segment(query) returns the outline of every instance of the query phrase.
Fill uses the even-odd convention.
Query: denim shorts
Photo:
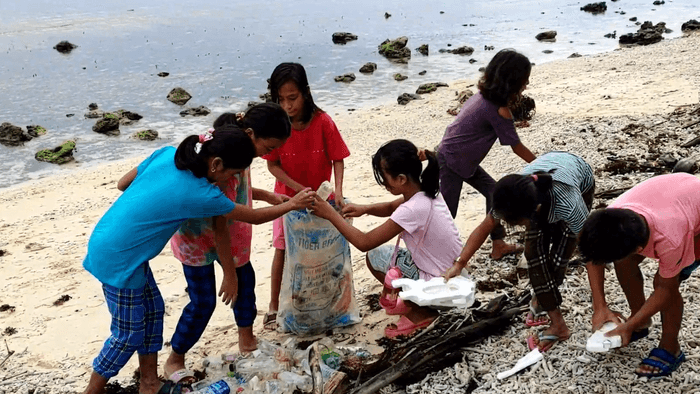
[[[391,266],[391,258],[394,254],[395,246],[390,245],[382,245],[369,251],[367,255],[371,266],[375,270],[379,272],[386,273]],[[419,279],[419,270],[413,261],[410,252],[405,248],[400,247],[397,253],[395,265],[402,271],[403,277],[415,280]]]

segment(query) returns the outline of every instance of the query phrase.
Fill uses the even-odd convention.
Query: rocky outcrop
[[[439,52],[442,53],[449,53],[461,55],[470,55],[474,52],[474,48],[469,46],[462,46],[455,49],[440,49]]]
[[[7,122],[0,124],[0,144],[11,147],[24,145],[24,142],[30,141],[32,137],[24,131],[21,127],[13,125]]]
[[[120,134],[119,126],[120,124],[119,118],[116,114],[110,113],[106,113],[102,119],[98,120],[92,128],[93,131],[98,133],[105,134],[111,136],[116,136]]]
[[[397,99],[398,104],[403,105],[407,105],[410,101],[415,100],[419,100],[423,98],[420,95],[416,94],[406,93],[401,94]]]
[[[338,76],[335,76],[334,79],[335,82],[344,82],[348,83],[353,81],[357,78],[356,77],[354,73],[346,73],[346,74]]]
[[[122,109],[121,109],[115,112],[118,117],[121,125],[130,125],[139,120],[143,118],[142,116],[136,113]]]
[[[149,129],[147,130],[142,130],[137,132],[132,135],[132,138],[144,141],[152,141],[158,138],[158,133],[154,130]]]
[[[178,87],[171,90],[167,96],[168,100],[178,105],[183,105],[187,103],[192,97],[189,93],[182,88]]]
[[[210,114],[211,110],[204,106],[198,106],[200,107],[189,108],[180,112],[180,114],[182,117],[190,115],[191,116],[205,116]]]
[[[393,77],[395,81],[402,81],[407,79],[409,77],[404,75],[403,75],[399,73],[395,73]]]
[[[411,57],[411,50],[406,46],[409,38],[403,36],[393,40],[387,39],[378,46],[378,52],[382,55],[389,59],[407,59]]]
[[[52,48],[56,49],[59,52],[64,54],[68,54],[74,49],[78,46],[67,41],[61,41]]]
[[[423,44],[415,50],[425,56],[428,56],[429,54],[429,45],[427,44]]]
[[[682,24],[681,29],[683,32],[700,30],[700,23],[696,20],[692,19]]]
[[[449,85],[445,83],[441,82],[433,82],[431,83],[427,83],[419,85],[418,89],[416,90],[416,94],[422,94],[431,93],[437,90],[437,88],[442,87],[449,87]]]
[[[664,39],[662,34],[668,32],[668,30],[664,22],[660,22],[655,25],[651,22],[647,21],[641,25],[639,30],[635,33],[628,33],[619,37],[619,44],[624,45],[648,45],[656,43]]]
[[[557,33],[556,31],[547,31],[537,34],[535,38],[539,41],[551,42],[555,42]]]
[[[572,54],[567,57],[569,58],[575,58],[582,57],[582,55],[580,55],[580,54],[576,52],[577,53],[572,53]]]
[[[367,74],[370,74],[374,72],[377,68],[377,64],[372,62],[369,62],[365,64],[359,69],[359,72]]]
[[[605,2],[600,2],[596,3],[591,3],[584,6],[580,8],[581,10],[595,14],[603,13],[607,10],[607,6]]]
[[[44,135],[48,132],[47,131],[44,127],[37,125],[29,125],[25,128],[27,128],[27,134],[34,138]]]
[[[358,36],[347,32],[336,32],[332,34],[332,41],[337,44],[344,44],[350,41],[358,40]]]
[[[57,147],[53,149],[46,149],[38,151],[35,155],[35,159],[39,161],[47,162],[55,164],[64,164],[74,160],[73,153],[75,146],[75,142],[70,140],[63,143]]]

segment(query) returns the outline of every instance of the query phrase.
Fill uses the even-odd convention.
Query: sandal
[[[277,324],[276,320],[278,311],[268,311],[264,316],[263,321],[262,323],[265,330],[273,331],[277,329]]]
[[[561,341],[565,339],[553,334],[545,334],[541,332],[537,334],[537,339],[534,333],[527,337],[527,341],[528,349],[532,351],[536,348],[539,348],[539,342],[546,341],[550,342],[549,346],[539,351],[543,353],[552,348],[556,343]]]
[[[666,350],[661,348],[653,348],[648,357],[642,360],[639,366],[643,365],[650,366],[659,369],[660,371],[648,373],[642,373],[635,371],[635,374],[639,377],[648,377],[650,380],[659,379],[666,376],[670,376],[685,360],[685,354],[681,351],[677,357]]]
[[[543,325],[549,324],[549,320],[547,312],[539,309],[530,304],[529,307],[529,311],[526,316],[525,321],[525,325],[528,327],[535,327]],[[541,319],[542,315],[546,317],[545,319]]]
[[[405,316],[401,316],[401,317],[396,323],[388,325],[385,330],[385,336],[388,338],[395,338],[399,336],[409,336],[415,333],[415,332],[428,326],[434,321],[435,321],[436,317],[431,317],[417,323],[414,323]]]
[[[387,315],[404,315],[410,312],[412,308],[407,304],[400,298],[397,298],[393,307],[388,307],[381,306],[384,308]]]
[[[168,381],[175,383],[180,383],[184,385],[190,385],[196,381],[196,378],[193,372],[187,369],[183,368],[170,373],[164,368],[164,374]]]

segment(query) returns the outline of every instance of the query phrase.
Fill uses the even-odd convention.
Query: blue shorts
[[[374,249],[370,250],[367,254],[368,259],[373,269],[379,272],[386,273],[391,266],[391,258],[394,254],[395,246],[389,245],[382,245]],[[400,247],[397,253],[395,266],[396,266],[402,271],[404,279],[405,278],[416,280],[419,279],[419,270],[413,261],[410,253],[406,248]]]
[[[105,343],[102,350],[93,362],[93,370],[101,376],[108,379],[118,374],[120,370],[129,360],[135,351],[142,355],[156,353],[162,348],[163,338],[163,327],[164,303],[149,266],[146,275],[147,282],[144,287],[136,289],[120,289],[103,283],[103,289],[107,306],[112,317],[110,329],[112,333]]]
[[[700,260],[696,260],[690,265],[682,269],[679,275],[680,282],[681,282],[689,278],[693,271],[698,268],[699,265],[700,267]]]

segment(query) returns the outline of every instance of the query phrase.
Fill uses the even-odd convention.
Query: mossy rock
[[[132,138],[144,141],[152,141],[158,138],[158,132],[154,130],[149,129],[147,130],[142,130],[133,134]]]
[[[103,119],[114,119],[119,120],[119,115],[115,113],[106,113],[103,115]]]
[[[43,127],[38,125],[30,125],[25,128],[27,128],[27,132],[30,136],[34,137],[38,137],[46,134],[47,130]]]
[[[437,88],[442,87],[448,87],[449,85],[445,83],[441,82],[431,82],[433,83],[429,83],[421,84],[416,91],[416,94],[420,94],[431,93],[437,90]]]
[[[174,103],[179,105],[183,105],[187,103],[192,97],[189,93],[182,88],[178,87],[171,90],[167,97],[168,100]]]
[[[92,129],[96,132],[109,135],[120,135],[119,127],[120,123],[118,117],[113,114],[106,114],[104,118],[98,120]]]
[[[404,75],[403,75],[399,73],[395,73],[393,77],[396,81],[402,81],[407,79],[409,77]]]
[[[59,146],[53,149],[46,149],[39,151],[35,154],[35,160],[42,161],[57,164],[64,164],[74,160],[73,153],[76,146],[75,142],[70,140],[65,142]]]

